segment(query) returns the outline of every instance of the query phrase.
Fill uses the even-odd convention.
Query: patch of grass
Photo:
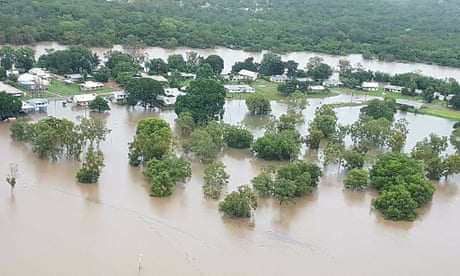
[[[422,108],[417,111],[418,113],[423,114],[439,117],[453,120],[460,121],[460,113],[459,111],[451,110],[438,109],[422,107]]]
[[[43,93],[44,97],[68,96],[79,94],[93,93],[100,94],[107,93],[115,91],[115,89],[109,86],[105,85],[103,89],[99,90],[91,91],[81,91],[79,88],[78,84],[66,84],[58,80],[52,80],[50,85],[47,90]]]

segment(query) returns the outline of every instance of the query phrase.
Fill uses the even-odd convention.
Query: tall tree
[[[264,55],[260,65],[259,72],[260,73],[267,76],[283,74],[284,70],[284,64],[282,61],[280,56],[275,54],[269,53],[265,54]]]
[[[172,144],[172,132],[168,123],[162,119],[154,118],[146,118],[138,122],[133,142],[129,143],[129,163],[134,166],[138,166],[146,163],[153,158],[161,159],[163,155],[170,151]]]
[[[251,210],[255,210],[257,207],[257,200],[255,195],[252,191],[249,186],[245,185],[246,186],[239,186],[236,191],[234,191],[225,197],[225,198],[219,205],[219,210],[223,212],[226,216],[233,217],[251,217]]]
[[[218,55],[209,55],[208,57],[204,59],[202,63],[205,64],[205,63],[209,64],[212,68],[215,74],[217,74],[217,75],[221,73],[224,67],[224,60]]]
[[[205,124],[212,120],[217,120],[222,118],[224,113],[225,95],[225,90],[223,86],[215,80],[206,79],[202,79],[191,82],[187,95],[178,97],[175,107],[175,112],[179,115],[183,112],[187,111],[190,112],[194,120],[198,124]]]
[[[2,120],[6,119],[10,117],[14,117],[18,116],[22,106],[22,102],[21,102],[20,98],[10,95],[5,92],[0,92],[0,119]]]
[[[163,94],[164,90],[160,82],[149,78],[131,78],[125,86],[125,90],[128,94],[128,104],[132,106],[139,104],[145,108],[151,108],[159,105],[157,98],[157,96]]]

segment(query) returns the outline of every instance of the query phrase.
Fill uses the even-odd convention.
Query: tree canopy
[[[163,155],[170,151],[172,144],[172,131],[168,123],[162,119],[154,118],[145,118],[138,122],[135,135],[133,141],[129,143],[129,163],[134,166],[138,166],[146,163],[153,158],[161,159]]]
[[[251,216],[251,211],[257,209],[257,202],[256,195],[252,191],[249,186],[245,185],[246,186],[239,186],[236,191],[234,191],[225,197],[225,198],[219,205],[219,210],[223,212],[227,216],[234,218],[242,218]]]
[[[22,103],[20,99],[20,98],[10,95],[5,92],[0,92],[0,119],[2,120],[6,119],[10,117],[17,117],[22,107]]]
[[[198,124],[205,124],[212,120],[218,120],[222,118],[224,113],[225,95],[225,89],[219,82],[209,79],[202,79],[191,82],[190,84],[187,95],[178,97],[175,107],[175,111],[177,115],[187,111],[191,113],[193,120]]]

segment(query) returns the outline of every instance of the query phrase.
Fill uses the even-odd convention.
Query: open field
[[[44,97],[56,97],[60,96],[65,97],[77,94],[82,94],[91,93],[102,94],[112,92],[116,90],[112,87],[106,85],[103,89],[99,90],[89,91],[81,91],[78,85],[79,84],[66,84],[58,80],[52,80],[50,85],[47,90],[43,93]]]

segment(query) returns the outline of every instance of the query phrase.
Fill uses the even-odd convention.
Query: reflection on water
[[[0,178],[5,178],[9,162],[19,164],[19,184],[12,196],[7,184],[0,184],[0,269],[1,275],[66,275],[70,273],[80,275],[132,275],[137,273],[137,257],[143,253],[143,275],[169,274],[176,275],[305,275],[306,269],[313,274],[340,274],[369,275],[408,274],[418,275],[455,274],[460,267],[456,259],[456,253],[460,247],[458,211],[460,204],[458,193],[459,176],[435,184],[437,189],[431,205],[420,210],[420,217],[412,223],[385,221],[370,208],[370,201],[378,195],[375,191],[355,192],[343,190],[342,181],[346,174],[333,164],[326,169],[318,187],[311,195],[298,199],[295,204],[282,205],[275,199],[261,199],[252,219],[235,220],[222,217],[218,210],[218,202],[204,200],[202,194],[203,166],[197,162],[192,163],[193,176],[184,184],[177,186],[172,196],[167,198],[153,198],[148,195],[149,186],[140,169],[129,167],[127,160],[128,146],[139,120],[146,117],[160,117],[174,125],[174,111],[147,111],[113,105],[110,115],[90,115],[103,117],[112,131],[101,147],[105,156],[105,165],[99,183],[91,185],[76,183],[75,176],[80,164],[65,159],[56,163],[37,159],[27,146],[9,139],[9,124],[0,124]],[[257,160],[249,150],[227,149],[219,155],[231,176],[227,189],[228,194],[240,185],[247,184],[268,165],[284,163]],[[405,150],[409,150],[420,140],[432,131],[444,136],[450,133],[453,122],[428,116],[398,113],[396,118],[407,118],[411,130]],[[258,137],[264,133],[258,127],[265,122],[265,118],[248,116],[244,101],[233,100],[226,103],[225,121],[233,123],[244,122]],[[76,120],[76,116],[85,116],[85,110],[50,103],[49,115]],[[337,108],[340,123],[347,124],[358,118],[359,107]],[[304,113],[306,124],[298,127],[304,135],[317,105],[328,100],[311,99],[310,105]],[[322,151],[306,150],[300,158],[315,162]],[[287,107],[283,104],[273,103],[273,114],[279,116]],[[47,115],[35,114],[32,119],[37,120]]]

